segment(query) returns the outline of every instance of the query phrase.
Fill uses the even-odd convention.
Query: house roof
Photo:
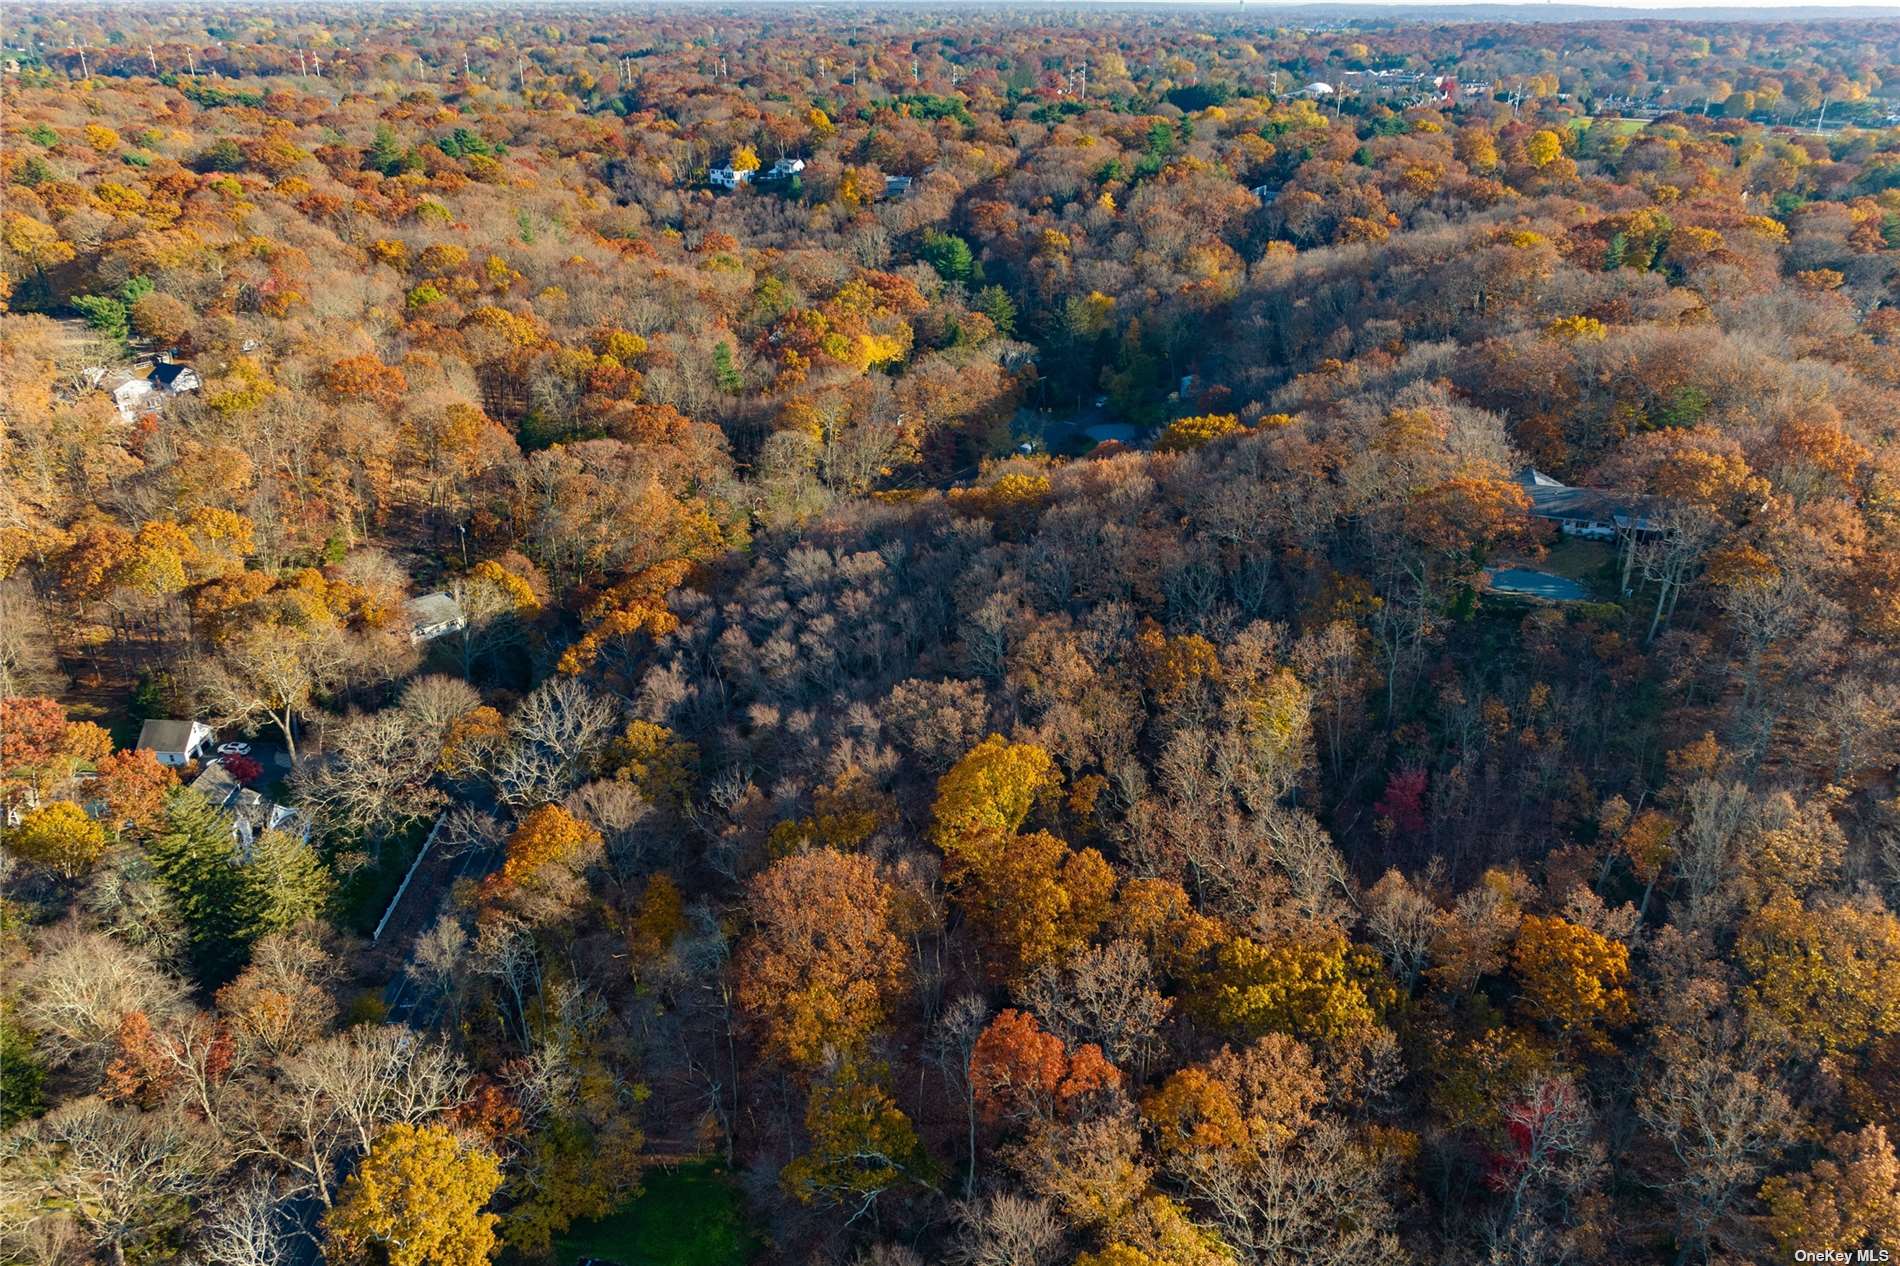
[[[1531,512],[1538,517],[1577,522],[1612,523],[1619,517],[1639,516],[1647,506],[1648,498],[1596,489],[1571,487],[1529,466],[1518,472],[1517,481],[1524,489],[1531,504]]]
[[[446,592],[435,592],[409,600],[405,605],[408,616],[413,625],[426,626],[452,622],[463,617],[460,605],[452,595]]]
[[[142,750],[173,752],[186,752],[191,745],[199,723],[191,720],[149,719],[143,723],[136,747]]]
[[[175,362],[160,362],[153,368],[152,379],[161,386],[169,387],[183,375],[192,372],[190,366]]]
[[[243,785],[220,760],[208,764],[190,784],[190,788],[216,807],[223,808],[229,806],[244,790]]]

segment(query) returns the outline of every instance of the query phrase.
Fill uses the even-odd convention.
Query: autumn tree
[[[817,1069],[832,1054],[859,1055],[887,1021],[909,981],[909,963],[903,936],[906,915],[900,893],[868,857],[822,848],[781,859],[752,881],[746,907],[755,927],[740,948],[737,965],[739,1005],[758,1027],[769,1054],[801,1069]]]
[[[1628,1023],[1633,1016],[1626,988],[1628,977],[1628,952],[1625,946],[1559,916],[1526,915],[1521,924],[1512,951],[1512,964],[1523,986],[1522,1003],[1529,1013],[1599,1046],[1606,1042],[1598,1026],[1617,1026]]]
[[[495,1156],[440,1127],[397,1124],[380,1134],[357,1169],[344,1183],[338,1204],[324,1217],[332,1248],[347,1261],[386,1262],[391,1266],[482,1266],[497,1253],[496,1216],[483,1211],[501,1184],[501,1167]]]
[[[1851,1254],[1862,1248],[1880,1249],[1900,1235],[1900,1165],[1883,1126],[1869,1125],[1854,1133],[1842,1133],[1832,1140],[1829,1157],[1817,1161],[1807,1173],[1770,1178],[1759,1192],[1769,1211],[1769,1228],[1785,1253],[1804,1247]]]
[[[935,1170],[912,1125],[876,1076],[847,1061],[828,1079],[813,1089],[804,1119],[810,1147],[781,1171],[781,1184],[803,1204],[822,1204],[847,1214],[847,1225],[873,1212],[886,1192],[912,1184],[931,1187]]]
[[[16,856],[50,868],[69,879],[83,875],[91,869],[106,849],[106,835],[103,826],[87,814],[81,806],[70,801],[57,801],[28,812],[17,825],[7,830],[3,838],[6,848]]]
[[[1019,1122],[1046,1120],[1078,1110],[1091,1097],[1120,1089],[1122,1073],[1104,1059],[1099,1048],[1091,1044],[1070,1050],[1061,1039],[1043,1030],[1033,1015],[1007,1008],[991,1022],[975,1043],[970,1057],[969,1078],[979,1111],[992,1121],[1007,1119]]]

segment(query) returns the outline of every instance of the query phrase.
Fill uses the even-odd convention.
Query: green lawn
[[[369,935],[376,927],[433,824],[433,818],[423,817],[413,821],[382,847],[380,859],[356,871],[340,884],[333,898],[332,921],[338,926],[365,936]]]
[[[1618,576],[1618,547],[1612,542],[1600,542],[1571,537],[1560,537],[1550,545],[1543,558],[1533,559],[1523,555],[1518,565],[1572,579],[1602,595],[1614,595]],[[1499,559],[1500,564],[1509,565],[1511,560]]]
[[[1647,128],[1648,121],[1640,119],[1614,118],[1580,118],[1571,120],[1572,126],[1581,131],[1600,129],[1610,133],[1627,136],[1633,136]]]
[[[582,1258],[597,1257],[628,1266],[744,1266],[755,1255],[757,1244],[745,1230],[740,1199],[728,1176],[717,1165],[707,1162],[666,1170],[649,1170],[642,1178],[643,1194],[606,1219],[575,1224],[557,1243],[553,1260],[560,1266],[572,1266]]]

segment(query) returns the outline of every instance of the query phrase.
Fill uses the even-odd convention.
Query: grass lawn
[[[1615,544],[1566,536],[1550,547],[1546,557],[1528,565],[1578,582],[1602,592],[1614,593],[1618,552]]]
[[[1619,135],[1632,136],[1646,129],[1648,121],[1640,119],[1616,118],[1604,117],[1600,118],[1581,118],[1572,120],[1572,125],[1580,130],[1600,130]]]
[[[642,1177],[643,1194],[605,1219],[575,1224],[556,1244],[554,1259],[558,1266],[572,1266],[582,1258],[597,1257],[629,1266],[746,1266],[758,1247],[745,1229],[740,1198],[725,1172],[709,1161],[668,1170],[652,1169]]]
[[[334,921],[340,927],[367,936],[374,930],[433,824],[433,818],[423,817],[413,821],[396,836],[385,843],[379,860],[356,871],[339,885],[333,899]]]

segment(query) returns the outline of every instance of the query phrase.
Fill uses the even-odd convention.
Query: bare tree
[[[960,1266],[1042,1266],[1057,1259],[1064,1243],[1064,1228],[1045,1201],[1004,1194],[980,1200],[966,1200],[957,1206],[958,1234],[948,1259]]]
[[[581,784],[596,756],[614,733],[619,720],[619,708],[575,678],[560,676],[550,679],[528,695],[510,720],[510,738],[498,761],[495,776],[498,793],[505,804],[528,806],[559,801]]]
[[[973,1194],[977,1170],[977,1116],[974,1085],[969,1073],[971,1055],[989,1017],[989,1006],[980,994],[964,994],[944,1009],[930,1035],[928,1048],[930,1057],[943,1073],[947,1082],[957,1088],[964,1102],[967,1122],[968,1164],[965,1186],[966,1198]]]
[[[465,681],[441,674],[430,674],[414,678],[404,689],[397,706],[410,721],[418,735],[425,736],[438,752],[451,725],[481,705],[481,695]]]
[[[69,1209],[116,1266],[125,1264],[127,1250],[148,1242],[180,1225],[190,1213],[191,1202],[209,1189],[224,1161],[215,1135],[173,1112],[145,1113],[88,1097],[62,1106],[37,1123],[34,1136],[47,1151],[48,1170],[44,1181],[47,1197]]]
[[[433,813],[447,798],[432,782],[440,745],[405,709],[396,708],[350,719],[332,729],[322,761],[301,768],[294,779],[299,798],[329,830],[380,842],[405,823]]]
[[[1243,1159],[1210,1150],[1185,1155],[1176,1166],[1177,1176],[1193,1199],[1209,1212],[1223,1239],[1251,1266],[1303,1263],[1312,1266],[1365,1266],[1397,1260],[1399,1253],[1386,1189],[1389,1165],[1355,1141],[1343,1122],[1323,1120],[1297,1141],[1264,1147]]]
[[[375,1136],[390,1124],[422,1124],[463,1100],[469,1075],[460,1058],[447,1048],[402,1025],[358,1026],[319,1042],[284,1061],[275,1080],[265,1085],[254,1080],[230,1116],[243,1153],[271,1158],[295,1181],[291,1193],[311,1192],[327,1207],[333,1201],[338,1168],[349,1158],[366,1154]]]
[[[1112,1063],[1144,1074],[1171,1003],[1158,989],[1153,963],[1142,945],[1119,939],[1103,946],[1087,947],[1062,964],[1045,962],[1023,983],[1018,999],[1068,1044],[1095,1043]]]
[[[200,1247],[208,1266],[291,1266],[301,1258],[296,1248],[294,1222],[287,1199],[269,1173],[255,1168],[213,1205],[201,1228]]]
[[[18,1018],[36,1034],[38,1043],[58,1064],[83,1063],[100,1069],[115,1046],[121,1023],[130,1013],[142,1012],[156,1022],[183,1009],[186,991],[177,980],[161,970],[145,951],[100,934],[63,929],[52,934],[26,972]]]
[[[1709,1261],[1716,1238],[1751,1237],[1743,1211],[1781,1148],[1796,1136],[1801,1122],[1782,1086],[1771,1052],[1747,1028],[1747,1021],[1729,1002],[1727,989],[1712,979],[1696,979],[1672,995],[1666,1020],[1658,1027],[1657,1058],[1637,1100],[1638,1115],[1675,1159],[1653,1181],[1675,1200],[1679,1261]]]
[[[334,625],[320,623],[298,628],[272,623],[262,623],[245,627],[220,644],[217,655],[202,662],[199,677],[207,702],[224,724],[235,725],[264,720],[278,727],[292,761],[296,758],[295,722],[298,715],[308,710],[315,695],[343,681],[352,655],[345,634]]]

